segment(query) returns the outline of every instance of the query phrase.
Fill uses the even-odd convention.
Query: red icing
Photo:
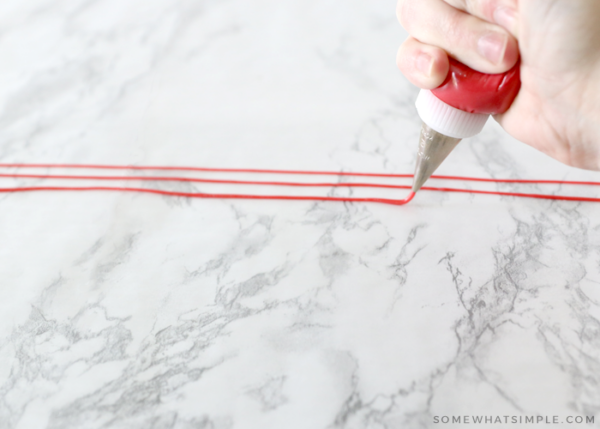
[[[446,79],[441,86],[431,91],[435,96],[451,106],[470,113],[495,114],[503,113],[508,110],[518,93],[521,85],[520,76],[520,63],[516,64],[511,70],[501,74],[486,74],[478,72],[455,60],[450,57],[450,70]]]
[[[100,191],[134,192],[194,198],[243,199],[332,201],[349,202],[368,202],[403,205],[411,201],[416,196],[413,191],[404,200],[375,198],[332,197],[310,196],[231,194],[210,194],[194,192],[182,192],[148,188],[100,186],[74,187],[68,186],[37,186],[35,187],[0,187],[0,193],[47,191],[78,191],[83,192]],[[148,171],[153,170],[186,171],[225,173],[257,173],[280,174],[385,177],[410,178],[414,175],[406,174],[363,173],[320,171],[251,169],[213,168],[166,166],[136,166],[80,164],[30,164],[0,163],[0,168],[48,168],[130,170]],[[308,186],[317,186],[336,187],[340,186],[407,189],[411,189],[411,185],[401,185],[343,182],[327,183],[268,182],[196,179],[187,177],[125,176],[91,176],[53,175],[49,174],[39,175],[10,173],[1,175],[0,177],[84,180],[112,180],[191,181],[241,185]],[[580,197],[540,194],[531,194],[451,188],[422,187],[421,190],[509,196],[554,200],[596,202],[600,203],[600,198]],[[459,176],[440,176],[432,175],[431,179],[476,181],[477,182],[514,183],[566,184],[600,186],[600,182],[508,179],[478,178]]]

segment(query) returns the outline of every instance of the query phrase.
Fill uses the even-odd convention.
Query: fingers
[[[442,84],[448,74],[449,68],[449,63],[447,53],[439,48],[429,45],[424,44],[413,38],[409,37],[402,45],[398,51],[397,60],[398,67],[411,83],[423,89],[431,89],[436,88]]]
[[[400,0],[398,4],[398,17],[401,23],[413,38],[424,44],[440,47],[452,56],[475,70],[485,73],[501,73],[507,71],[515,65],[519,55],[517,41],[508,31],[498,25],[487,22],[482,19],[459,10],[442,0]],[[458,2],[463,0],[448,0]]]
[[[480,18],[488,22],[497,24],[504,28],[517,38],[518,34],[518,7],[517,0],[444,0],[445,2],[458,9]]]

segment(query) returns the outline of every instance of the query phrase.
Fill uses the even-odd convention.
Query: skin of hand
[[[434,89],[443,82],[448,72],[448,55],[476,70],[485,73],[503,73],[515,65],[520,55],[522,87],[511,108],[505,113],[494,117],[506,131],[517,139],[568,165],[584,169],[600,170],[600,0],[398,0],[397,18],[410,35],[399,50],[397,59],[398,67],[413,84],[425,89]]]

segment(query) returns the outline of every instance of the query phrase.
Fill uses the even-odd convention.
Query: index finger
[[[518,36],[518,0],[443,0],[448,4],[458,9],[478,17],[491,23],[497,24],[503,27],[516,37]]]

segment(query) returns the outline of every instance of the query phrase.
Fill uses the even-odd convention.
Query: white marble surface
[[[113,193],[12,194],[0,196],[0,429],[68,428],[287,429],[367,429],[479,427],[435,424],[434,416],[594,416],[600,422],[600,205],[422,192],[409,206],[297,202],[197,200]],[[76,162],[345,170],[405,173],[413,170],[419,124],[413,104],[416,93],[395,68],[395,52],[405,35],[395,20],[394,0],[18,0],[0,4],[0,162]],[[600,175],[567,168],[507,137],[492,123],[479,137],[462,143],[441,168],[440,173],[499,177],[600,179]],[[202,185],[153,184],[162,188],[204,191],[231,190]],[[526,191],[575,193],[584,191],[553,186],[517,188]],[[41,182],[3,179],[3,186]],[[497,425],[493,427],[544,427],[549,425]],[[550,427],[600,427],[559,423]]]

